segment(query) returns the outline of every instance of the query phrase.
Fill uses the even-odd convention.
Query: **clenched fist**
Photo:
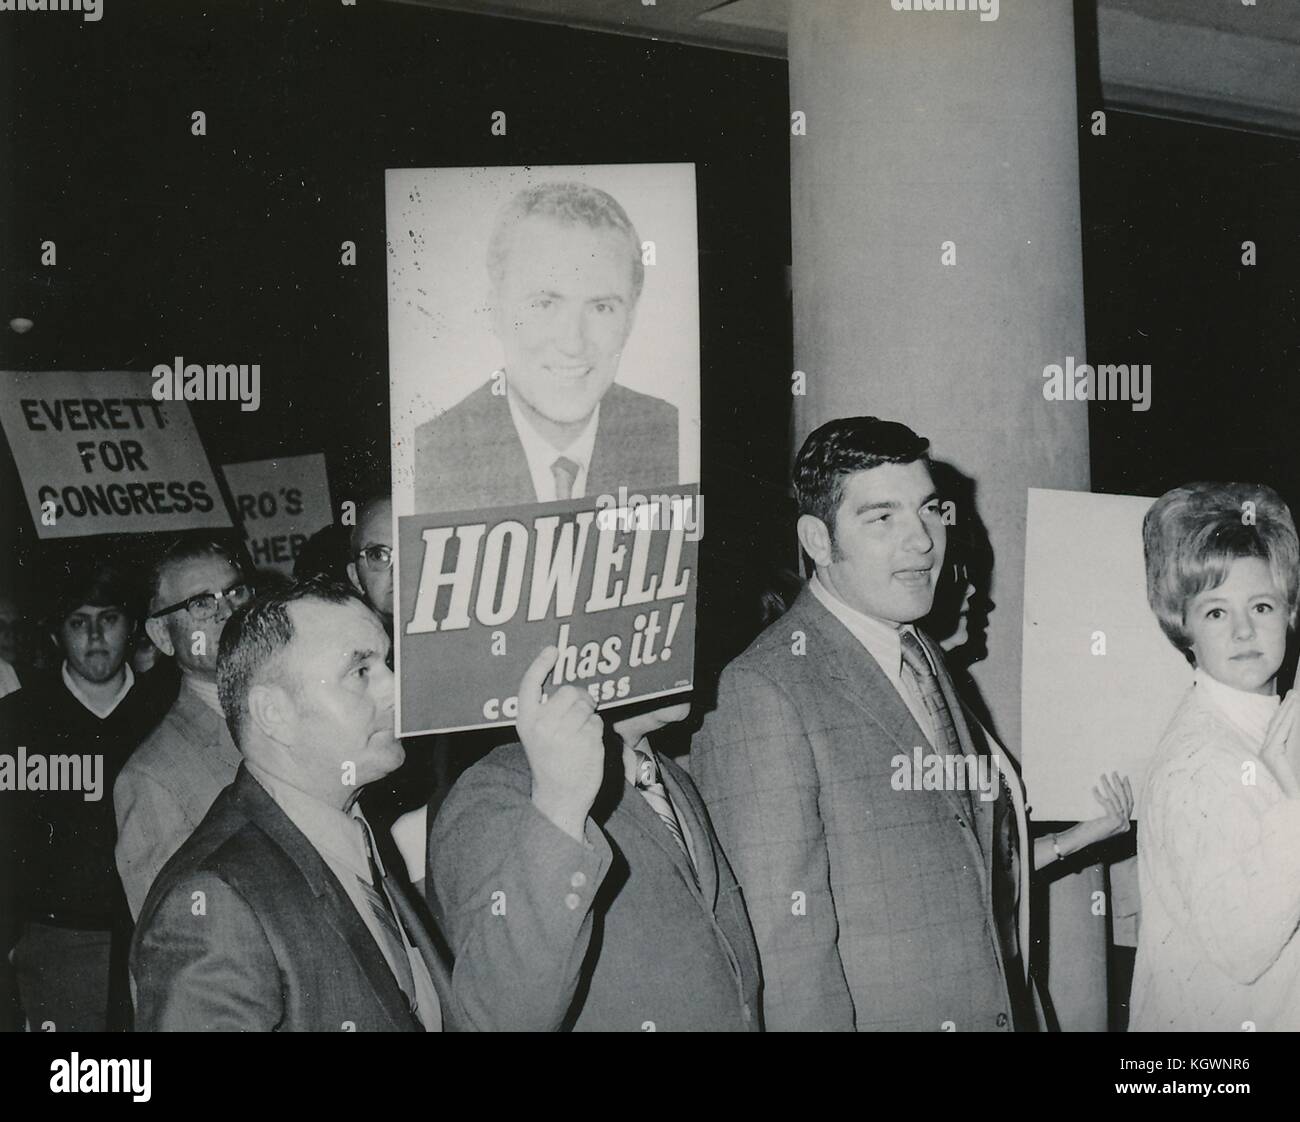
[[[579,841],[583,840],[585,821],[600,787],[604,772],[603,724],[587,691],[566,685],[546,699],[541,690],[558,657],[558,648],[549,645],[539,653],[522,677],[518,693],[517,730],[532,772],[532,803],[557,826]]]

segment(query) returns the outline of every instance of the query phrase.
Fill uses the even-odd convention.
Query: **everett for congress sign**
[[[4,372],[0,374],[0,419],[22,480],[25,497],[39,536],[45,538],[231,526],[230,520],[185,402],[154,401],[149,373]]]

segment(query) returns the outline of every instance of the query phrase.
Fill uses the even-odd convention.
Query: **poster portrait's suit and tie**
[[[499,990],[493,1005],[470,1012],[477,1027],[501,1030],[650,1031],[754,1031],[760,1027],[758,957],[740,890],[693,783],[680,767],[659,757],[641,766],[659,771],[648,798],[630,779],[616,749],[611,751],[582,842],[557,830],[530,804],[528,766],[520,745],[503,745],[465,773],[453,788],[436,819],[431,835],[429,875],[462,969],[470,954],[478,991]],[[574,875],[536,885],[584,919],[577,940],[566,927],[561,937],[515,906],[512,895],[496,896],[530,848],[517,842],[532,837],[537,848],[567,855]],[[509,929],[512,938],[503,955],[479,953],[486,940]],[[676,818],[671,827],[660,817],[665,813]]]
[[[494,393],[489,381],[443,414],[417,427],[415,435],[415,511],[424,513],[538,502],[527,459],[504,392]],[[614,383],[601,400],[599,417],[584,490],[587,496],[618,493],[619,487],[670,486],[680,481],[678,466],[678,414],[673,405]]]
[[[744,892],[760,952],[768,1030],[838,1030],[1005,1031],[1013,1028],[1023,974],[1016,952],[1023,884],[1023,807],[993,771],[988,801],[975,790],[898,788],[899,758],[913,762],[915,749],[963,759],[989,750],[968,724],[937,645],[911,625],[929,611],[946,538],[925,454],[929,444],[902,426],[866,417],[828,423],[809,437],[796,463],[800,539],[818,571],[788,611],[722,672],[717,705],[693,741],[690,764]]]

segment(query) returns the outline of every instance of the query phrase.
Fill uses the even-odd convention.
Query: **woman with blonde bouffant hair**
[[[1262,485],[1205,483],[1176,488],[1158,499],[1146,516],[1143,529],[1149,602],[1165,635],[1195,669],[1194,680],[1156,749],[1140,804],[1139,866],[1141,925],[1132,997],[1131,1030],[1251,1031],[1300,1029],[1300,763],[1300,731],[1295,690],[1280,704],[1277,679],[1300,598],[1300,545],[1290,511],[1274,490]]]

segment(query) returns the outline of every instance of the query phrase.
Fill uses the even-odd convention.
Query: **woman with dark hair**
[[[1139,874],[1142,912],[1132,1000],[1131,1029],[1207,1031],[1300,1029],[1300,787],[1295,766],[1295,692],[1279,705],[1277,679],[1300,596],[1300,547],[1291,514],[1278,495],[1264,485],[1196,484],[1172,490],[1156,501],[1143,523],[1148,599],[1164,633],[1195,669],[1195,677],[1156,750],[1140,805]]]

